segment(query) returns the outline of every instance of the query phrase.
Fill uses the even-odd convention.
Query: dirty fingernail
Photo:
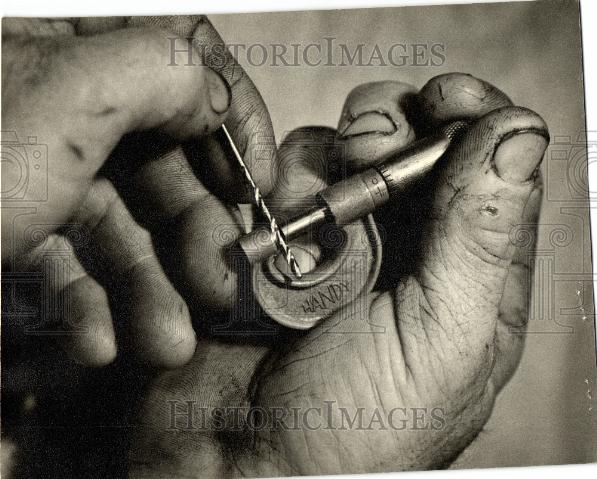
[[[230,106],[232,97],[230,87],[224,78],[219,74],[210,68],[206,68],[206,77],[209,89],[208,91],[211,108],[217,113],[221,114],[227,111]]]
[[[340,130],[339,138],[345,138],[374,133],[386,135],[390,135],[396,132],[396,127],[389,116],[376,112],[368,112],[358,116]]]
[[[532,178],[542,159],[549,141],[542,135],[535,132],[521,132],[505,138],[499,145],[494,155],[494,163],[497,174],[503,179],[507,181],[518,182],[524,182]]]

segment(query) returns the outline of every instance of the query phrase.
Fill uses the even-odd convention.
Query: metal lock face
[[[371,291],[377,279],[381,262],[381,243],[379,233],[371,214],[360,220],[340,228],[332,229],[323,233],[325,250],[322,258],[313,270],[304,274],[300,279],[280,271],[276,265],[276,255],[253,267],[252,280],[253,292],[260,306],[272,319],[285,326],[295,329],[309,329],[338,310],[347,306],[363,293]]]

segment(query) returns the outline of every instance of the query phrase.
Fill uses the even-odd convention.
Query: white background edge
[[[129,0],[125,3],[120,0],[104,0],[100,2],[72,2],[72,0],[4,0],[0,6],[1,16],[82,16],[203,13],[218,13],[349,8],[357,8],[410,5],[427,5],[453,3],[472,3],[465,0],[440,1],[436,0],[376,0],[370,3],[363,0],[290,0],[283,2],[277,2],[273,0],[220,0],[209,5],[181,0]],[[324,476],[336,479],[372,479],[376,478],[395,479],[479,479],[561,479],[567,477],[594,479],[597,475],[597,464],[583,465],[547,466],[517,468],[505,468],[377,474]],[[581,8],[583,31],[584,80],[586,100],[588,138],[597,145],[597,42],[597,30],[590,22],[597,19],[597,0],[581,0]],[[589,153],[589,185],[591,193],[591,205],[597,202],[597,152],[593,151]],[[591,230],[593,258],[597,251],[597,211],[591,207]],[[597,261],[593,261],[594,278],[597,278]],[[477,0],[473,3],[489,3],[489,0]]]

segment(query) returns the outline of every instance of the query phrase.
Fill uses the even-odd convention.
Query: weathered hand
[[[514,372],[522,350],[524,336],[510,333],[525,327],[530,277],[528,257],[534,245],[516,243],[518,225],[523,225],[532,237],[539,213],[541,190],[538,168],[548,141],[547,126],[534,112],[513,105],[503,93],[486,83],[464,74],[450,74],[432,78],[420,92],[405,84],[394,82],[366,84],[354,90],[348,98],[338,128],[339,141],[345,148],[347,161],[354,163],[358,157],[374,163],[388,147],[402,146],[440,123],[456,119],[470,119],[471,127],[446,155],[435,176],[409,198],[390,205],[377,216],[387,241],[384,245],[383,291],[369,295],[367,317],[350,319],[342,310],[309,332],[276,337],[272,347],[202,340],[192,361],[180,370],[166,372],[156,379],[145,402],[130,459],[133,478],[261,476],[370,472],[436,468],[448,465],[480,431],[490,415],[496,395]],[[307,166],[289,179],[279,179],[273,195],[288,181],[300,183],[290,190],[301,191],[300,181],[312,182],[314,173],[308,166],[314,149],[299,145],[318,142],[330,129],[308,128],[294,132],[280,147],[279,160],[302,158]]]
[[[240,198],[218,186],[218,177],[231,181],[230,165],[226,165],[216,135],[211,135],[224,121],[249,160],[258,156],[254,172],[265,194],[271,189],[270,166],[275,155],[275,143],[268,113],[254,85],[226,50],[222,41],[205,16],[180,17],[56,19],[3,19],[3,130],[14,132],[24,141],[32,135],[48,149],[41,159],[48,167],[30,176],[24,187],[19,163],[2,162],[2,249],[3,271],[44,276],[43,306],[62,305],[58,310],[44,311],[43,324],[28,324],[33,333],[59,334],[70,356],[85,365],[105,365],[114,359],[118,348],[130,348],[145,363],[168,367],[183,365],[194,353],[196,341],[189,310],[181,292],[195,303],[227,303],[234,278],[225,276],[212,226],[220,222],[237,224],[227,204]],[[10,158],[11,144],[3,142],[3,158]],[[196,167],[207,177],[205,183],[195,177]],[[4,330],[17,335],[24,327],[20,325]],[[197,263],[208,267],[199,277],[196,273]]]

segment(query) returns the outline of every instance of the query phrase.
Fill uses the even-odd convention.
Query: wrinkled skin
[[[471,127],[447,154],[436,174],[409,200],[391,204],[377,217],[386,235],[385,262],[379,290],[365,298],[368,306],[365,318],[348,318],[345,310],[306,333],[276,335],[260,342],[201,335],[194,353],[192,347],[171,357],[177,336],[188,337],[187,308],[164,309],[179,290],[203,331],[216,319],[214,311],[225,310],[238,299],[237,278],[224,257],[227,245],[243,231],[243,220],[236,207],[242,187],[223,189],[223,185],[241,182],[226,161],[217,135],[208,136],[191,150],[167,146],[163,155],[148,156],[125,181],[116,176],[112,179],[132,220],[107,222],[113,225],[91,245],[107,253],[111,269],[121,260],[105,242],[117,243],[141,230],[159,246],[142,256],[165,266],[135,279],[139,284],[158,280],[157,295],[131,295],[134,311],[157,311],[151,324],[141,329],[141,354],[171,367],[191,360],[180,369],[159,372],[147,392],[130,454],[130,475],[138,478],[264,476],[389,471],[446,467],[470,443],[488,420],[496,395],[515,371],[522,351],[524,336],[510,333],[525,326],[529,284],[528,257],[534,243],[513,241],[517,225],[527,225],[532,239],[541,201],[541,189],[537,170],[547,144],[547,127],[537,113],[512,105],[507,96],[488,83],[463,74],[454,73],[433,78],[420,90],[397,81],[361,85],[348,96],[339,123],[338,142],[345,147],[347,161],[355,170],[377,160],[386,151],[382,145],[403,146],[449,119],[470,119]],[[215,408],[253,405],[267,411],[322,408],[327,400],[354,413],[359,407],[387,416],[394,408],[442,410],[440,426],[416,431],[412,420],[402,429],[377,428],[267,428],[253,431],[241,416],[238,426],[222,431],[212,422],[199,429],[180,412],[173,431],[171,404],[184,405],[189,401],[196,407]],[[253,165],[259,185],[274,198],[297,199],[280,192],[301,192],[300,184],[288,186],[283,181],[314,182],[305,144],[315,144],[330,130],[305,128],[294,132],[281,145],[277,156]],[[270,120],[256,89],[231,60],[220,71],[233,88],[227,121],[243,151],[258,147],[257,137],[274,144]],[[208,44],[218,35],[206,21],[160,19],[161,26]],[[86,341],[96,341],[94,346],[77,345],[74,356],[97,365],[109,361],[115,352],[114,340],[95,334]],[[293,157],[305,160],[304,174],[276,179],[277,163]],[[74,296],[83,317],[106,317],[108,306],[98,311],[82,292]],[[230,233],[225,244],[212,233],[224,224]],[[99,23],[82,33],[123,27]],[[416,246],[406,232],[418,230]],[[159,318],[169,327],[154,331]],[[126,148],[118,154],[126,159],[132,150]]]

